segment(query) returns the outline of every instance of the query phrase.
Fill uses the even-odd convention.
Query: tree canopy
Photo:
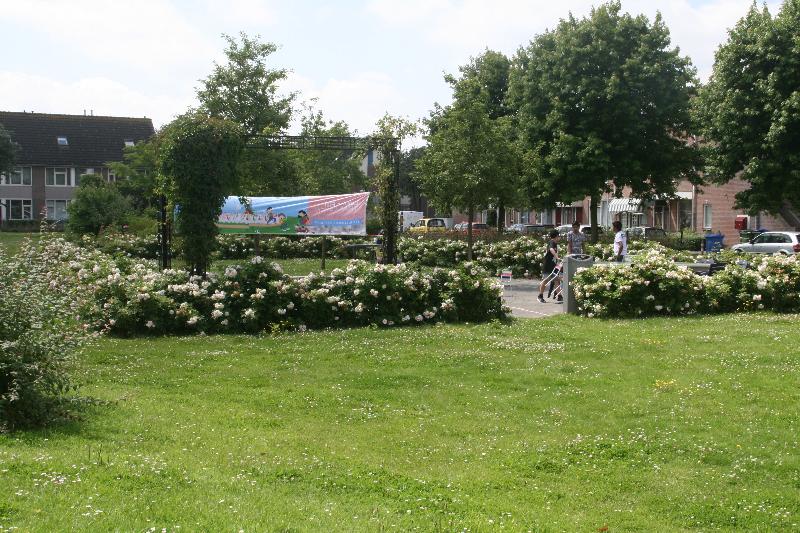
[[[227,119],[239,125],[246,140],[258,134],[280,132],[288,126],[291,114],[291,105],[294,95],[282,96],[278,95],[278,84],[287,78],[287,69],[269,68],[268,59],[278,48],[274,43],[261,42],[258,37],[252,38],[241,32],[239,41],[228,35],[222,35],[227,43],[225,51],[227,63],[222,65],[216,63],[211,74],[202,82],[202,86],[197,90],[197,97],[201,104],[201,109],[209,115]]]
[[[447,210],[456,208],[468,214],[469,221],[473,222],[476,209],[488,208],[491,201],[497,198],[509,177],[517,173],[518,158],[513,144],[504,130],[500,121],[491,119],[488,91],[473,79],[462,79],[461,90],[452,105],[442,109],[428,122],[434,124],[427,138],[429,144],[427,149],[417,162],[417,180],[423,192],[438,209]],[[472,225],[468,229],[468,254],[471,260],[472,250]]]
[[[599,196],[611,186],[619,190],[628,185],[635,196],[673,192],[678,177],[694,178],[695,150],[685,141],[691,130],[690,99],[695,89],[695,72],[688,58],[681,56],[677,48],[671,48],[669,31],[658,14],[652,23],[645,17],[622,14],[619,1],[614,1],[593,9],[588,17],[577,19],[572,16],[561,21],[555,29],[537,36],[528,47],[518,52],[510,75],[509,103],[517,112],[517,126],[526,149],[525,189],[532,205],[539,206],[591,197],[595,224]]]
[[[362,190],[366,187],[366,176],[361,172],[359,156],[352,151],[318,150],[301,150],[290,152],[291,160],[295,167],[294,172],[298,189],[296,194],[310,194],[314,195],[339,194]],[[301,135],[312,137],[348,137],[352,135],[349,126],[343,121],[329,121],[325,119],[322,112],[307,104],[300,120]]]
[[[777,212],[786,200],[800,207],[800,38],[800,0],[786,0],[777,16],[773,18],[766,7],[758,8],[754,5],[730,32],[728,41],[720,47],[716,54],[713,72],[708,84],[702,89],[698,103],[698,113],[705,139],[706,172],[716,182],[725,182],[738,175],[752,186],[736,196],[738,206],[754,212],[763,210]]]

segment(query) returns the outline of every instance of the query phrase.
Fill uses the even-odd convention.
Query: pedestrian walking
[[[615,232],[614,244],[613,247],[614,259],[618,262],[623,262],[628,253],[627,246],[627,236],[626,232],[622,231],[622,223],[619,221],[614,221],[612,225]]]

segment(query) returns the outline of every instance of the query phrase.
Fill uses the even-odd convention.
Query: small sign
[[[501,273],[500,277],[501,281],[511,281],[513,278],[513,272],[510,270],[502,270]]]

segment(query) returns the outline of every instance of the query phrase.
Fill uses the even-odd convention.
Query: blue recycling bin
[[[705,241],[704,250],[707,252],[716,252],[720,251],[723,247],[724,235],[720,234],[706,234],[705,237]]]

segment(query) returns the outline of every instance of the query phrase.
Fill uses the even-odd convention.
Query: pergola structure
[[[374,149],[379,149],[392,158],[393,170],[393,178],[388,185],[387,196],[392,197],[396,196],[399,180],[400,146],[399,139],[391,137],[309,136],[277,135],[256,135],[250,139],[246,145],[246,149],[253,150],[318,150],[351,152],[368,151]],[[160,209],[160,225],[159,230],[160,252],[160,261],[162,269],[171,267],[171,232],[167,210],[167,199],[162,195]],[[384,228],[383,249],[384,261],[392,264],[396,262],[396,247],[397,227],[396,223]],[[394,212],[398,211],[400,205],[394,205]]]

